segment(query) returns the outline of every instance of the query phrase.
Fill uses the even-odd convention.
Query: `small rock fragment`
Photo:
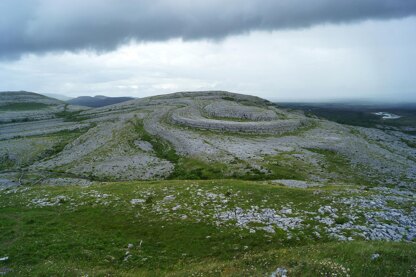
[[[371,255],[371,260],[377,260],[380,256],[380,254],[379,253],[375,253]]]
[[[279,268],[281,267],[277,268],[270,276],[271,277],[287,277],[287,269],[283,268]]]
[[[171,201],[175,199],[176,197],[173,195],[169,195],[165,197],[164,197],[163,201]]]
[[[130,202],[132,205],[141,204],[141,203],[145,203],[146,200],[142,199],[132,199]]]

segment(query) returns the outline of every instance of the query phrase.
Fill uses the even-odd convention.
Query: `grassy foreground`
[[[209,181],[169,181],[114,183],[101,183],[87,187],[68,186],[64,187],[37,186],[0,191],[0,257],[9,257],[4,261],[0,261],[0,273],[12,276],[269,276],[279,267],[287,268],[289,276],[416,276],[416,244],[408,242],[370,242],[357,239],[350,242],[339,242],[327,236],[313,236],[313,222],[305,219],[305,227],[300,231],[293,230],[291,236],[278,228],[272,234],[259,229],[254,232],[236,225],[234,221],[221,222],[216,213],[231,210],[236,207],[249,208],[255,205],[264,205],[276,209],[287,207],[314,211],[328,202],[327,196],[334,192],[341,193],[344,188],[334,187],[319,188],[319,195],[314,188],[304,189],[287,188],[266,182],[226,180]],[[370,258],[376,253],[381,256],[376,259]],[[261,223],[253,223],[253,227],[259,227]]]

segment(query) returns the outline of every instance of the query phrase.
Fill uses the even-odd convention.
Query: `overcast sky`
[[[205,1],[183,0],[126,0],[0,0],[0,90],[27,90],[42,93],[55,93],[73,97],[83,95],[133,96],[138,97],[188,90],[225,90],[256,95],[273,100],[310,101],[349,99],[360,99],[380,101],[416,101],[416,0],[213,0]]]

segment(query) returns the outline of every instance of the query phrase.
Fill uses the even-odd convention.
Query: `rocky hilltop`
[[[411,186],[416,178],[416,151],[403,142],[404,133],[394,132],[389,133],[374,129],[348,126],[306,116],[299,112],[285,110],[266,100],[257,97],[221,91],[182,92],[133,100],[101,108],[87,109],[66,105],[60,101],[32,93],[25,92],[0,94],[2,107],[12,107],[18,103],[19,110],[5,110],[0,112],[0,152],[2,161],[3,179],[15,180],[24,172],[22,180],[29,182],[40,180],[53,183],[72,178],[84,182],[96,180],[109,181],[160,179],[200,179],[223,178],[260,179],[288,179],[324,183],[365,183]]]
[[[306,115],[299,111],[284,109],[266,100],[251,96],[219,91],[183,92],[134,100],[100,108],[85,109],[26,92],[0,94],[7,101],[0,113],[0,215],[2,235],[1,261],[5,266],[0,271],[18,276],[80,275],[95,274],[125,276],[287,276],[374,276],[409,276],[415,272],[416,208],[416,158],[415,137],[397,130],[383,130],[344,125]]]

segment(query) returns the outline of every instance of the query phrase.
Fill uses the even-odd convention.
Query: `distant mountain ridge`
[[[136,98],[128,97],[110,97],[99,95],[97,95],[93,97],[89,96],[82,96],[66,101],[68,103],[72,105],[91,107],[95,108],[100,107],[116,104],[128,101],[135,99]]]

